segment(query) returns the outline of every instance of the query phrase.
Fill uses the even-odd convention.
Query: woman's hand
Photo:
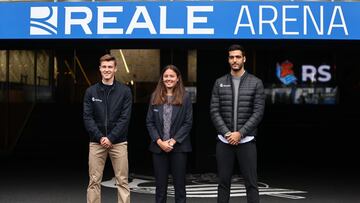
[[[168,144],[173,147],[176,143],[176,140],[172,138],[170,140],[166,140],[170,143]]]
[[[160,139],[159,140],[158,138],[157,143],[162,150],[166,152],[170,152],[173,148],[173,146],[171,146],[169,141],[167,140],[168,141],[164,141]]]

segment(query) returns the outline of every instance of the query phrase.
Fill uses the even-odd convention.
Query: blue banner
[[[0,3],[0,39],[117,39],[305,39],[360,40],[360,3],[355,2],[249,2],[238,2],[93,2],[51,3],[47,2],[19,3]]]

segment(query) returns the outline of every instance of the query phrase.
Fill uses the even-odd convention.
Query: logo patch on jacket
[[[231,87],[231,85],[223,84],[222,83],[218,86],[223,87]]]
[[[102,102],[102,100],[100,99],[98,99],[94,97],[92,97],[92,101],[95,102]]]

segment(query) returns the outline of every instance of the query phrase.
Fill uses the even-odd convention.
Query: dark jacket
[[[190,97],[187,92],[184,97],[184,101],[182,105],[179,106],[175,105],[173,107],[171,120],[170,137],[176,140],[176,144],[174,146],[173,152],[189,152],[192,150],[190,136],[189,136],[192,125],[192,103]],[[162,139],[163,135],[163,105],[152,105],[150,104],[148,110],[146,121],[146,125],[151,138],[151,142],[149,148],[149,150],[155,153],[159,153],[162,151],[156,142],[158,138]]]
[[[257,127],[263,117],[265,102],[264,88],[263,87],[262,81],[253,75],[245,72],[241,79],[238,92],[238,98],[234,98],[232,76],[229,74],[217,79],[213,88],[210,109],[211,119],[218,133],[224,136],[228,132],[233,132],[233,117],[234,99],[238,99],[237,116],[237,128],[242,136],[256,136],[257,132]]]
[[[109,91],[107,95],[105,95],[105,88],[99,83],[93,85],[86,90],[84,98],[84,109],[83,116],[85,127],[90,137],[90,142],[100,142],[101,137],[105,136],[114,144],[127,141],[128,127],[130,119],[132,104],[132,96],[130,88],[116,81]]]

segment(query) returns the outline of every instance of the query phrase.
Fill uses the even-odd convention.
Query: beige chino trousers
[[[107,157],[109,155],[111,160],[116,180],[118,203],[130,203],[130,191],[128,185],[128,159],[127,142],[113,144],[112,148],[107,149],[99,144],[91,142],[89,145],[89,184],[87,190],[87,203],[101,203],[101,184],[103,173],[104,168]]]

